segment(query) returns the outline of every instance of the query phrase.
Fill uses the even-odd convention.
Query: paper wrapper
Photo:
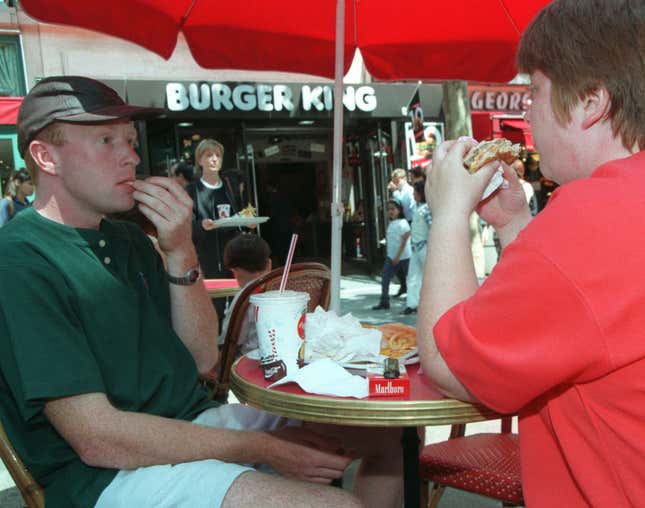
[[[504,181],[503,174],[503,170],[500,164],[500,167],[493,175],[487,186],[484,191],[482,196],[482,200],[485,200],[487,198],[501,186]]]
[[[349,314],[340,317],[333,311],[326,312],[318,306],[313,313],[307,315],[305,326],[306,345],[305,350],[305,362],[309,363],[322,358],[328,358],[340,363],[346,363],[368,361],[379,361],[380,348],[382,335],[378,329],[363,327],[356,317]]]
[[[314,394],[333,396],[363,398],[367,397],[369,392],[369,382],[366,378],[351,374],[331,359],[320,359],[298,370],[289,371],[285,377],[268,387],[271,388],[291,382],[297,383],[304,391]]]

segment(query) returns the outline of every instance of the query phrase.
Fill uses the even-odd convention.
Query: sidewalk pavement
[[[341,314],[350,313],[363,322],[377,325],[394,321],[416,326],[417,314],[404,315],[402,313],[405,308],[405,297],[398,298],[391,296],[389,310],[374,311],[370,308],[378,303],[381,289],[379,279],[364,273],[358,268],[351,266],[346,270],[343,266],[343,273],[349,273],[341,278]],[[499,507],[500,503],[488,498],[448,488],[442,498],[438,508],[478,508]],[[23,502],[3,464],[0,464],[0,508],[23,508]],[[441,441],[449,437],[450,426],[426,427],[426,443]],[[467,434],[482,432],[499,432],[499,421],[491,421],[472,424],[467,425]],[[398,291],[399,285],[392,283],[389,294],[394,295]]]

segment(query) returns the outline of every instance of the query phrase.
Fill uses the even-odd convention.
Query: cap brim
[[[158,108],[136,106],[126,104],[122,105],[116,105],[103,108],[97,110],[58,117],[53,121],[71,123],[104,123],[121,119],[128,119],[137,120],[159,116],[165,113],[164,109]]]

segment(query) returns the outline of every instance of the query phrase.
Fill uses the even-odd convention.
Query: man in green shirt
[[[137,134],[131,120],[159,112],[125,104],[113,90],[96,81],[78,77],[54,77],[41,80],[24,99],[18,118],[19,147],[39,192],[33,206],[0,231],[0,418],[13,444],[45,491],[47,507],[237,506],[260,503],[264,506],[358,506],[360,501],[349,493],[323,485],[340,476],[353,457],[337,449],[354,449],[365,458],[356,486],[359,500],[370,506],[400,506],[401,462],[397,433],[317,426],[280,426],[278,418],[238,405],[215,406],[198,382],[198,373],[205,373],[217,363],[217,316],[200,279],[199,267],[191,238],[192,201],[176,182],[162,177],[135,179]],[[148,238],[133,224],[106,219],[107,214],[129,210],[135,204],[157,229],[159,249],[166,255],[167,272]],[[264,474],[244,464],[269,466],[281,476]]]

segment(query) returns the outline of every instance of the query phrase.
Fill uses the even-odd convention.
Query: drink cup
[[[304,326],[309,296],[307,292],[287,291],[268,291],[268,292],[252,295],[249,300],[255,307],[255,318],[257,330],[260,362],[266,380],[276,381],[280,379],[293,369],[301,368],[304,360],[304,345],[305,339]]]

